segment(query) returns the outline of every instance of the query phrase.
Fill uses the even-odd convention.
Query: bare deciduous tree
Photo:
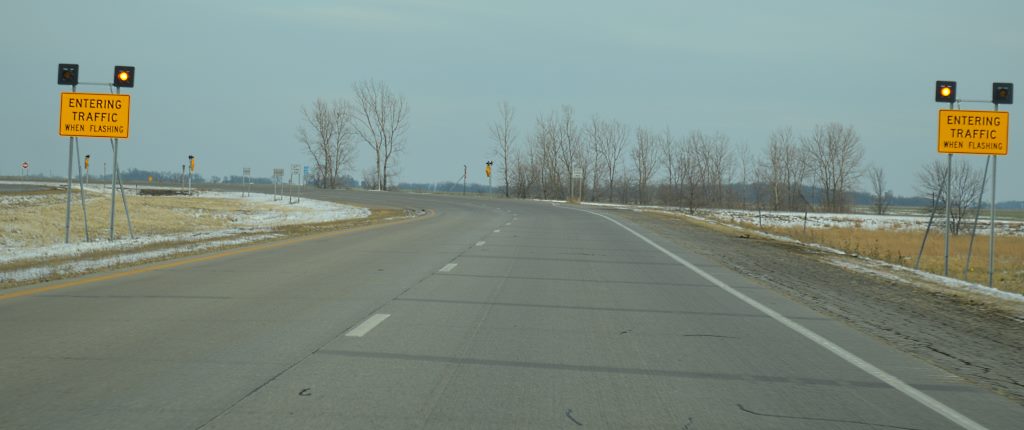
[[[766,193],[769,199],[769,209],[774,210],[794,210],[802,206],[801,191],[804,179],[807,175],[805,161],[793,135],[792,129],[787,127],[775,130],[769,136],[768,146],[765,151],[764,157],[758,165],[756,171],[757,179],[767,188]]]
[[[505,193],[505,197],[510,197],[510,170],[511,158],[514,152],[514,143],[517,137],[513,124],[515,111],[507,101],[501,101],[498,108],[501,118],[490,126],[490,133],[491,137],[495,142],[495,153],[500,162],[501,173],[503,178]]]
[[[817,125],[811,135],[803,139],[803,146],[809,163],[809,167],[823,193],[822,203],[824,210],[832,212],[845,212],[848,208],[848,193],[859,179],[860,167],[864,152],[859,137],[853,128],[836,123],[832,123],[825,125]]]
[[[555,141],[558,148],[558,159],[565,175],[570,180],[566,183],[565,194],[568,198],[573,198],[574,181],[571,177],[571,173],[574,167],[582,170],[584,174],[582,183],[585,183],[587,164],[586,159],[583,155],[583,150],[581,134],[575,120],[575,111],[571,106],[563,105],[561,115],[557,117],[555,124]]]
[[[591,193],[590,200],[595,201],[599,200],[602,193],[601,189],[605,174],[604,163],[604,156],[602,142],[603,134],[602,136],[603,121],[596,115],[591,118],[584,128],[583,132],[585,144],[585,150],[589,165],[592,166],[589,173],[589,177],[591,184]]]
[[[557,139],[558,119],[553,113],[546,117],[537,117],[533,134],[527,137],[530,148],[530,159],[538,174],[539,189],[541,198],[561,197],[563,192],[562,181],[565,172],[559,166],[559,154],[560,150]]]
[[[308,110],[305,106],[301,108],[305,124],[298,129],[297,138],[304,146],[309,154],[313,159],[318,185],[323,188],[336,188],[340,177],[342,168],[350,167],[355,154],[355,147],[352,141],[351,111],[349,104],[342,100],[338,100],[330,104],[319,97]]]
[[[963,219],[971,208],[975,205],[984,187],[983,173],[971,167],[964,159],[960,158],[952,164],[952,172],[949,172],[947,164],[944,160],[934,160],[926,165],[917,173],[918,183],[915,187],[920,194],[931,199],[934,212],[944,212],[946,201],[946,179],[951,180],[950,187],[950,233],[959,234]]]
[[[658,166],[657,152],[659,148],[658,135],[643,127],[638,127],[636,131],[636,141],[631,154],[634,164],[637,181],[638,203],[643,204],[648,203],[649,197],[648,185]]]
[[[374,150],[376,161],[375,180],[377,190],[388,190],[388,181],[393,177],[388,173],[389,168],[395,161],[396,156],[403,150],[405,145],[404,134],[408,126],[409,107],[404,97],[396,94],[383,82],[370,80],[354,83],[353,88],[355,93],[357,116],[356,134]]]
[[[615,194],[615,186],[617,178],[622,174],[618,171],[629,137],[629,129],[623,124],[614,120],[604,120],[594,116],[587,128],[587,133],[596,154],[596,162],[594,168],[602,171],[601,175],[607,182],[606,189],[608,202],[613,201]]]
[[[867,169],[867,174],[871,184],[872,202],[872,206],[876,214],[883,215],[887,212],[892,200],[892,191],[887,189],[887,182],[885,172],[880,166],[872,166]]]
[[[670,129],[666,127],[664,134],[659,141],[660,144],[661,162],[665,166],[667,186],[665,190],[665,194],[662,198],[664,202],[670,205],[678,204],[681,185],[680,172],[680,159],[682,155],[679,140],[672,135]]]

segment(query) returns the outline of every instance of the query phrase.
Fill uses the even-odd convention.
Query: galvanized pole
[[[133,227],[130,215],[128,208],[123,182],[118,169],[117,174],[117,178],[121,193],[122,201],[126,216],[126,220],[129,232],[129,237],[134,239]],[[115,138],[115,145],[117,141]]]
[[[946,206],[945,237],[944,268],[944,276],[948,276],[950,239],[950,229],[951,225],[950,221],[951,215],[951,187],[952,165],[952,153],[949,153],[947,159],[946,186]],[[954,106],[954,102],[950,102],[950,109],[952,110]]]
[[[74,138],[69,136],[69,149],[68,166],[67,187],[66,210],[65,240],[66,245],[70,240],[70,220],[71,204],[72,170],[74,142]]]
[[[117,140],[112,138],[111,142],[113,153],[112,170],[111,200],[110,211],[109,240],[114,240],[115,217],[117,176],[115,172],[117,172]]]
[[[993,173],[992,178],[992,188],[990,220],[989,260],[989,270],[988,275],[989,287],[994,287],[994,269],[995,247],[995,242],[996,238],[995,233],[995,221],[996,199],[996,164],[997,156],[992,154],[992,169]]]
[[[66,210],[65,241],[66,245],[70,240],[70,222],[71,200],[72,164],[74,144],[74,137],[69,137],[69,147],[68,166],[67,187]],[[76,85],[72,85],[72,92],[76,92]]]
[[[947,161],[946,184],[946,200],[945,241],[944,264],[944,276],[948,276],[949,262],[950,237],[951,221],[951,184],[952,154],[948,154]]]
[[[987,182],[987,174],[990,162],[989,158],[986,156],[986,164],[983,175],[983,179],[977,202],[976,212],[974,222],[972,226],[971,236],[967,252],[967,256],[962,278],[967,281],[970,268],[970,264],[972,256],[973,245],[976,235],[976,231],[978,220],[980,216],[981,206],[983,198],[985,182]]]
[[[90,241],[86,204],[86,200],[84,192],[84,185],[79,142],[77,138],[75,138],[75,142],[76,158],[78,162],[78,167],[80,191],[80,200],[81,198],[86,243]]]

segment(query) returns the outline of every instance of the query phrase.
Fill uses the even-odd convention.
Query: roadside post
[[[191,190],[192,176],[195,169],[195,159],[194,155],[189,154],[188,157],[189,162],[188,164],[189,168],[188,173],[188,184],[187,195],[192,195]]]
[[[273,202],[284,198],[279,195],[279,191],[278,189],[281,184],[281,180],[283,176],[284,170],[283,168],[274,168],[273,173],[274,193],[272,198]],[[280,193],[283,194],[283,189]]]
[[[571,172],[570,191],[570,200],[575,199],[575,183],[578,179],[580,184],[579,188],[580,188],[579,200],[582,201],[582,181],[583,173],[582,168],[577,167],[573,167]]]
[[[304,187],[305,187],[307,179],[309,175],[309,168],[308,164],[303,166],[302,176],[300,177],[300,181],[299,196],[301,199],[301,192]]]
[[[485,173],[488,179],[488,194],[493,196],[492,183],[492,178],[491,174],[492,169],[493,161],[487,161],[485,164]]]
[[[289,204],[298,203],[297,191],[300,171],[300,164],[292,164],[290,173],[289,182]],[[293,195],[297,195],[296,196],[293,202]]]
[[[22,172],[22,176],[24,179],[27,175],[27,172],[29,167],[29,163],[26,161],[22,163],[21,164]]]
[[[1013,83],[993,83],[992,99],[988,100],[956,99],[956,81],[936,81],[936,102],[950,102],[950,110],[939,110],[938,122],[937,145],[938,152],[948,154],[948,162],[945,187],[947,212],[946,230],[945,275],[948,275],[951,180],[951,160],[953,154],[967,154],[991,156],[992,172],[992,189],[990,211],[990,223],[988,284],[992,288],[994,281],[996,185],[996,157],[1008,155],[1008,143],[1009,112],[997,110],[1000,104],[1012,104]],[[993,111],[953,110],[953,103],[992,103],[994,107]]]
[[[117,164],[117,147],[119,139],[127,139],[129,135],[130,103],[130,96],[120,94],[121,87],[133,87],[134,79],[134,67],[126,66],[115,66],[113,83],[79,82],[79,65],[63,63],[58,65],[58,75],[57,84],[71,86],[71,91],[61,93],[58,135],[69,137],[67,195],[65,231],[65,243],[70,243],[70,227],[71,183],[74,160],[78,158],[78,170],[80,195],[85,223],[86,240],[89,241],[84,190],[85,177],[83,173],[79,143],[79,137],[110,138],[114,156],[112,182],[110,236],[113,240],[114,218],[116,203],[116,187],[120,180]],[[78,93],[76,88],[80,85],[99,86],[106,87],[112,91],[116,87],[116,94],[88,93]],[[133,237],[130,215],[122,183],[121,188],[122,199],[129,228],[129,234]],[[86,172],[88,167],[89,156],[86,155]]]
[[[251,174],[251,167],[243,167],[242,172],[243,197],[251,194],[249,186],[251,182],[250,178]]]

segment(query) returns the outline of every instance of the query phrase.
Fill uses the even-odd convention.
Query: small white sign
[[[247,177],[251,176],[251,168],[247,167],[246,167],[244,168],[243,169],[243,176]]]
[[[583,172],[581,168],[573,168],[572,173],[572,178],[575,179],[581,179],[583,176]]]

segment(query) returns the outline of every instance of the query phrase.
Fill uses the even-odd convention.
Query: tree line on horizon
[[[375,165],[363,171],[363,185],[368,188],[387,191],[399,173],[396,167],[397,157],[405,148],[405,135],[408,125],[409,106],[404,96],[396,93],[384,82],[373,80],[364,80],[352,84],[353,96],[351,101],[340,96],[330,102],[319,97],[308,107],[302,107],[303,124],[298,127],[296,137],[313,161],[311,182],[322,188],[335,188],[346,185],[346,172],[353,168],[358,141],[368,145],[375,155]]]
[[[675,135],[669,127],[659,130],[641,126],[631,127],[617,120],[594,116],[585,120],[577,120],[574,108],[567,105],[537,117],[523,141],[514,125],[515,111],[508,102],[499,102],[498,119],[489,125],[501,191],[507,197],[576,200],[630,204],[657,204],[685,208],[691,212],[700,208],[734,208],[793,211],[849,212],[861,180],[867,179],[872,211],[883,215],[896,198],[888,187],[885,171],[877,166],[864,164],[865,151],[860,137],[853,127],[834,122],[819,124],[799,135],[789,126],[770,131],[763,151],[755,152],[745,145],[736,145],[725,133],[694,130],[684,135]],[[944,185],[948,177],[952,182],[951,204],[956,232],[966,213],[982,204],[978,200],[984,188],[984,174],[961,159],[950,173],[941,161],[925,164],[918,173],[917,192],[929,202],[933,211],[945,205]],[[573,179],[571,173],[575,168],[582,178]]]

